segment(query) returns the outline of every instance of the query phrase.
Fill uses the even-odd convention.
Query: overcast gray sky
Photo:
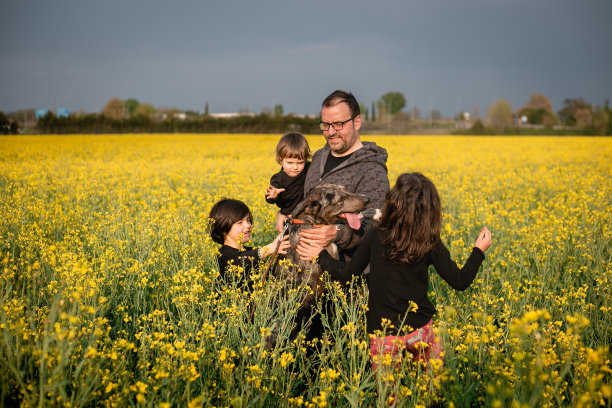
[[[424,115],[433,107],[448,117],[478,104],[483,115],[490,104],[503,97],[517,110],[535,93],[543,93],[549,97],[557,111],[565,98],[581,97],[597,106],[612,96],[612,0],[392,0],[372,1],[218,0],[194,1],[118,0],[6,0],[2,6],[0,74],[0,110],[9,112],[24,108],[66,108],[73,110],[99,111],[111,97],[134,98],[158,107],[172,107],[203,112],[207,100],[212,112],[233,112],[245,108],[257,112],[281,103],[286,113],[317,113],[323,98],[337,88],[353,91],[359,101],[369,106],[387,91],[400,91],[406,96],[408,107],[416,105]]]

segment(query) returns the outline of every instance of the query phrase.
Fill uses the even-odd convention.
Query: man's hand
[[[283,188],[275,188],[274,186],[270,185],[266,190],[266,198],[269,199],[273,199],[278,198],[276,197],[286,189]]]
[[[312,245],[307,243],[305,239],[301,239],[296,248],[296,252],[300,255],[300,259],[304,261],[314,261],[318,255],[325,247],[318,245]]]
[[[301,242],[303,241],[311,246],[324,247],[335,241],[337,230],[335,225],[314,225],[312,229],[308,229],[302,228],[300,231]]]

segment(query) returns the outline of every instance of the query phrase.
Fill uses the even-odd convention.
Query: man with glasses
[[[336,89],[322,103],[320,127],[327,142],[323,148],[315,152],[306,177],[304,189],[305,197],[318,184],[333,184],[342,185],[350,192],[366,195],[370,199],[365,208],[382,208],[389,188],[386,163],[387,157],[386,150],[371,142],[361,142],[359,132],[361,121],[359,104],[352,93]],[[320,226],[313,229],[302,229],[302,237],[307,241],[317,241],[325,245],[334,242],[342,250],[352,249],[359,243],[361,236],[346,225]]]
[[[350,192],[362,194],[370,197],[366,208],[381,209],[385,201],[385,196],[389,189],[386,164],[387,156],[386,150],[371,142],[361,142],[359,134],[361,123],[360,109],[356,98],[349,92],[335,90],[322,103],[320,127],[327,142],[325,146],[314,153],[311,164],[306,175],[304,190],[305,198],[313,188],[320,184],[335,184],[343,186]],[[301,239],[297,249],[299,254],[300,247],[312,244],[326,246],[333,242],[339,247],[341,260],[349,260],[365,233],[374,227],[370,220],[363,220],[361,228],[357,231],[345,224],[327,225],[320,225],[310,229],[301,229],[300,234]],[[325,329],[320,315],[317,311],[312,317],[311,324],[306,335],[306,340],[321,337]],[[324,314],[335,313],[329,301],[323,301]]]

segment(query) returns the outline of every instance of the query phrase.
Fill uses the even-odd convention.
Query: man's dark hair
[[[348,106],[352,117],[360,116],[360,108],[358,102],[352,93],[342,90],[336,90],[326,97],[322,104],[322,107],[329,107],[337,105],[339,103],[346,103]]]

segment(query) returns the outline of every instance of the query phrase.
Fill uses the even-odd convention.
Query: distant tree
[[[593,116],[592,125],[595,133],[599,135],[608,135],[611,133],[612,129],[610,125],[612,123],[611,120],[610,110],[605,108],[597,109]]]
[[[1,110],[0,113],[0,134],[17,134],[18,132],[19,126],[17,122],[11,118],[7,117]]]
[[[498,131],[503,132],[512,127],[513,122],[513,118],[512,109],[510,103],[504,99],[500,99],[500,100],[490,105],[487,110],[487,123],[494,129]]]
[[[376,102],[372,101],[371,108],[371,119],[372,121],[376,121],[376,110],[375,103]]]
[[[204,115],[207,116],[209,115],[209,105],[208,101],[206,101],[205,106]]]
[[[399,92],[395,92],[391,91],[384,94],[378,101],[378,107],[379,113],[383,110],[391,116],[393,116],[404,108],[406,104],[406,100],[403,94]]]
[[[281,104],[276,104],[274,107],[274,116],[278,117],[282,117],[284,113],[283,105]]]
[[[550,127],[556,124],[558,120],[555,114],[547,111],[542,108],[536,109],[522,108],[517,114],[517,116],[522,117],[526,117],[528,123],[533,124],[543,125],[547,127]]]
[[[417,120],[421,118],[419,117],[421,116],[419,108],[415,106],[413,106],[410,111],[411,117],[413,120]]]
[[[429,116],[431,120],[440,120],[443,118],[441,113],[440,111],[436,109],[432,109]]]
[[[563,108],[557,112],[559,117],[563,123],[569,126],[574,126],[583,127],[588,121],[589,125],[592,117],[592,107],[590,103],[585,102],[583,98],[566,98],[563,102]]]
[[[369,113],[367,108],[364,104],[360,103],[359,102],[360,112],[361,115],[363,120],[368,121],[369,119]]]
[[[173,120],[178,118],[178,117],[181,112],[179,109],[175,108],[164,108],[163,113],[165,116],[165,120],[168,121],[173,121]]]
[[[587,127],[592,125],[593,117],[593,113],[592,108],[588,107],[583,107],[585,108],[580,108],[575,111],[574,116],[576,121],[575,126],[582,128]]]
[[[547,96],[537,93],[532,93],[529,100],[525,104],[524,108],[531,109],[543,109],[548,112],[553,112],[552,103]]]
[[[465,111],[463,111],[459,113],[454,117],[454,120],[460,121],[464,121],[469,119],[469,113]]]
[[[153,106],[145,103],[146,104],[140,104],[135,110],[133,114],[133,117],[144,117],[148,118],[152,117],[155,112],[155,110]]]
[[[544,94],[533,93],[530,98],[518,113],[518,117],[526,116],[529,124],[541,124],[550,127],[557,123],[558,120],[553,110],[551,101]]]
[[[604,104],[603,111],[607,113],[608,119],[608,130],[606,134],[608,135],[612,135],[612,111],[610,108],[609,101],[610,100],[606,99]]]
[[[392,119],[390,125],[390,130],[397,134],[404,133],[411,128],[411,124],[412,120],[411,114],[407,112],[398,112]]]
[[[486,130],[484,125],[480,119],[476,119],[473,125],[470,130],[470,133],[477,134],[482,134],[486,133]]]
[[[478,120],[482,118],[482,116],[479,104],[477,103],[475,103],[472,110],[472,117],[474,120]]]
[[[40,132],[45,134],[54,133],[53,127],[57,121],[57,117],[51,112],[47,112],[45,116],[38,118],[36,126]]]
[[[129,98],[123,102],[124,104],[125,109],[131,118],[132,116],[133,118],[135,110],[137,109],[140,104],[140,102],[134,98]]]
[[[542,116],[541,123],[543,125],[546,127],[551,127],[559,123],[558,117],[554,113],[548,113],[548,112]]]
[[[106,104],[103,109],[103,115],[110,119],[121,119],[125,118],[125,110],[124,103],[120,99],[115,97],[109,100]]]
[[[17,127],[21,128],[21,126],[26,127],[35,125],[36,120],[35,109],[20,109],[13,113],[7,115],[8,118],[12,118],[17,124]]]

